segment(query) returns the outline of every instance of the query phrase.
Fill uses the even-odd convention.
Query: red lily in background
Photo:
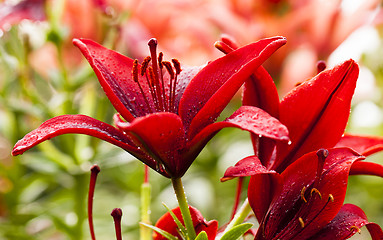
[[[157,42],[153,39],[149,41],[151,56],[146,58],[140,66],[138,62],[106,48],[90,40],[82,39],[75,39],[74,43],[81,51],[87,59],[95,72],[104,91],[119,114],[115,115],[114,120],[117,128],[87,116],[81,115],[66,115],[53,118],[45,122],[38,128],[28,134],[15,145],[12,154],[17,155],[44,141],[62,134],[73,133],[87,134],[109,142],[129,152],[150,167],[166,177],[179,178],[184,174],[207,142],[221,129],[225,127],[234,127],[277,140],[288,140],[288,133],[285,127],[264,111],[256,107],[244,106],[239,109],[231,116],[222,122],[214,123],[227,104],[248,77],[276,50],[287,42],[282,36],[262,40],[239,49],[202,67],[182,67],[177,60],[173,59],[173,64],[162,59],[164,54],[160,53],[158,59],[156,50]]]
[[[36,21],[45,20],[46,16],[44,10],[45,0],[23,0],[16,4],[12,5],[5,3],[0,4],[0,30],[4,30],[4,28],[8,28],[15,24],[20,22],[25,19]]]
[[[209,240],[214,240],[217,234],[218,228],[218,221],[214,220],[207,222],[202,215],[195,207],[189,206],[189,209],[191,213],[193,222],[197,235],[204,230],[206,232]],[[159,219],[155,225],[158,228],[167,232],[176,237],[181,238],[178,227],[170,213],[168,212]],[[183,224],[183,221],[179,207],[178,207],[171,210],[181,223]],[[167,238],[156,232],[153,232],[153,240],[166,240]]]
[[[361,227],[366,225],[373,239],[374,240],[383,239],[383,231],[377,224],[368,222],[364,212],[357,206],[350,204],[343,205],[350,168],[354,162],[359,162],[365,158],[349,148],[335,148],[330,150],[321,149],[316,152],[312,152],[303,156],[290,165],[280,174],[265,168],[260,161],[254,162],[257,170],[250,179],[248,193],[249,202],[260,225],[255,236],[255,240],[282,239],[346,239],[359,232]]]
[[[342,137],[346,127],[351,107],[351,101],[357,81],[359,69],[357,64],[351,59],[331,69],[323,70],[325,66],[322,62],[319,67],[320,74],[302,83],[291,91],[280,101],[274,82],[265,69],[259,68],[245,84],[243,95],[243,105],[247,105],[259,107],[281,121],[288,129],[291,142],[287,143],[281,143],[254,135],[252,137],[255,154],[251,159],[259,161],[269,170],[275,170],[280,173],[300,157],[309,152],[315,151],[320,148],[330,148],[336,146],[349,147],[366,156],[382,149],[383,138],[346,135]],[[351,169],[350,174],[367,174],[383,176],[383,166],[374,163],[358,162]],[[250,167],[245,164],[251,162],[247,158],[243,163],[239,163],[234,167],[229,168],[226,172],[223,181],[232,178],[230,177],[249,175]],[[230,39],[224,39],[216,45],[225,52],[229,52],[237,47]]]

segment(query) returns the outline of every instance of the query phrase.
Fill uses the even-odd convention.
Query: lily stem
[[[247,197],[246,199],[239,210],[238,211],[233,218],[224,231],[223,235],[234,227],[244,222],[244,221],[251,211],[251,207],[250,206]]]
[[[148,180],[148,168],[149,167],[145,166],[145,172],[144,181],[142,185],[141,186],[141,222],[142,222],[149,225],[151,224],[150,219],[150,213],[151,193],[151,185]],[[150,229],[143,225],[141,225],[140,228],[140,239],[143,240],[151,240],[151,229]]]
[[[184,221],[188,236],[190,240],[194,240],[196,238],[196,234],[190,212],[183,186],[181,179],[182,178],[172,178],[172,183],[176,196],[182,216]]]

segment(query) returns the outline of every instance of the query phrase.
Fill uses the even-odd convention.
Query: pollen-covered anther
[[[176,71],[176,73],[177,75],[181,73],[182,69],[181,71],[181,66],[180,62],[176,59],[172,59],[172,62],[174,67]]]
[[[167,61],[164,61],[162,62],[164,66],[169,74],[171,79],[174,79],[174,73],[171,63]]]
[[[304,228],[305,224],[302,218],[300,217],[299,216],[298,220],[300,224],[301,228]]]
[[[307,201],[304,195],[306,190],[306,187],[304,186],[301,191],[301,197],[304,202],[307,203]]]
[[[361,233],[361,229],[359,227],[355,226],[351,226],[350,229],[350,231],[355,231],[359,233],[360,235]]]
[[[328,203],[329,201],[334,202],[335,199],[334,198],[332,194],[329,194],[328,197]]]
[[[148,67],[149,64],[151,60],[151,57],[149,56],[147,56],[143,61],[141,65],[141,70],[140,72],[141,76],[144,76]]]
[[[132,75],[134,82],[138,83],[138,61],[136,58],[133,62],[132,71]]]
[[[159,68],[162,69],[163,69],[163,63],[162,65],[163,59],[163,52],[159,52],[158,59]]]
[[[317,193],[320,199],[322,199],[322,196],[319,190],[315,188],[312,188],[310,192],[310,196],[314,195],[313,194],[313,193]]]

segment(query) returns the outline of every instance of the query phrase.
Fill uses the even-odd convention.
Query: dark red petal
[[[329,150],[329,154],[326,159],[322,174],[319,182],[316,182],[315,188],[320,192],[322,199],[319,198],[315,192],[312,197],[305,195],[307,199],[307,204],[301,197],[301,192],[304,186],[308,189],[314,182],[316,175],[318,158],[314,152],[307,154],[300,158],[292,164],[281,174],[284,180],[282,191],[279,197],[272,202],[271,209],[268,214],[270,216],[265,223],[265,230],[266,234],[272,234],[280,231],[278,238],[285,239],[295,238],[298,239],[306,239],[316,233],[320,229],[329,223],[336,215],[343,204],[347,186],[349,171],[353,162],[363,159],[360,155],[348,148],[335,148]],[[300,226],[299,217],[301,217],[305,223],[304,229]],[[330,193],[334,199],[334,201],[329,200]],[[286,224],[283,228],[278,230],[278,226],[281,226]]]
[[[45,15],[45,0],[23,0],[14,5],[10,5],[9,3],[4,3],[0,4],[0,29],[4,29],[4,27],[9,27],[20,22],[25,19],[37,21],[45,20],[46,16]]]
[[[173,113],[163,112],[157,113],[150,114],[144,117],[136,118],[132,123],[117,123],[119,128],[127,133],[138,137],[144,146],[152,153],[154,158],[164,165],[166,171],[172,177],[178,177],[182,176],[191,164],[188,163],[182,159],[180,154],[183,150],[185,146],[185,135],[182,122],[179,116]]]
[[[114,51],[108,49],[88,39],[74,39],[73,42],[75,46],[77,46],[88,61],[96,74],[101,85],[107,96],[117,111],[128,121],[132,121],[134,117],[143,116],[150,112],[149,108],[146,103],[145,98],[141,93],[138,84],[132,79],[132,72],[133,60]],[[144,91],[147,95],[146,98],[150,106],[153,107],[153,102],[151,97],[149,97],[149,92],[145,77],[141,77],[139,73],[139,81]]]
[[[358,75],[358,66],[353,60],[349,60],[338,66],[332,69],[324,71],[312,79],[304,83],[290,92],[281,102],[280,109],[280,119],[282,123],[286,125],[289,130],[292,145],[278,143],[278,157],[273,168],[280,172],[299,157],[308,152],[321,148],[326,148],[333,147],[340,139],[345,129],[350,111],[350,107],[351,99],[353,95]]]
[[[203,128],[209,124],[213,123],[228,103],[244,82],[273,52],[286,43],[286,39],[282,37],[274,37],[276,38],[265,39],[238,49],[210,63],[193,78],[185,91],[180,103],[179,112],[185,126],[190,129],[189,137],[192,138]]]
[[[223,177],[221,179],[222,182],[232,179],[236,177],[244,177],[262,173],[275,173],[275,171],[271,170],[271,171],[266,169],[261,163],[259,159],[255,156],[249,156],[239,161],[233,166],[229,167],[225,172]]]
[[[247,105],[254,106],[260,108],[264,110],[272,116],[279,119],[279,98],[277,90],[275,84],[273,80],[266,70],[262,66],[257,69],[257,71],[245,82],[243,90],[243,97],[242,101],[243,105]],[[276,143],[275,141],[265,138],[259,138],[258,135],[253,134],[251,135],[254,149],[261,161],[264,166],[270,166],[271,157],[275,147]]]
[[[357,233],[360,228],[369,223],[366,216],[362,209],[357,206],[350,204],[344,204],[340,210],[333,220],[328,224],[318,233],[314,236],[309,239],[311,240],[334,239],[347,239]]]
[[[96,137],[111,143],[132,153],[141,154],[141,153],[132,143],[130,139],[117,129],[110,125],[90,117],[83,115],[63,115],[48,120],[41,124],[40,127],[27,134],[23,139],[19,140],[13,148],[12,155],[18,155],[23,153],[27,150],[42,142],[63,134],[75,133],[84,134]]]
[[[248,174],[252,174],[248,187],[248,197],[249,203],[259,223],[261,222],[267,211],[271,202],[275,195],[275,194],[279,192],[282,185],[282,179],[279,174],[274,171],[267,170],[255,156],[251,156],[244,159],[240,161],[233,167],[228,168],[223,179],[228,178],[235,176],[241,175],[245,176]]]
[[[223,122],[219,122],[209,125],[205,128],[188,143],[187,147],[187,151],[184,159],[189,159],[194,160],[195,158],[206,144],[217,132],[223,128],[230,127],[235,127],[240,129],[245,130],[258,135],[262,135],[263,137],[278,140],[285,141],[289,141],[287,128],[283,125],[276,119],[272,117],[267,113],[259,108],[248,106],[242,106]]]
[[[197,234],[202,231],[206,231],[209,240],[213,240],[217,234],[218,225],[217,221],[212,221],[208,222],[204,219],[202,215],[195,207],[189,206],[189,208],[194,226]],[[181,239],[181,237],[178,232],[177,225],[169,212],[165,213],[157,222],[155,226]],[[171,210],[180,221],[183,225],[183,220],[179,206]],[[153,240],[165,240],[167,239],[158,233],[154,232],[153,235]]]
[[[369,231],[372,238],[372,240],[379,240],[383,239],[383,231],[379,225],[375,223],[368,223],[366,226],[368,230]]]
[[[353,149],[362,155],[367,156],[368,156],[379,151],[383,150],[383,137],[373,136],[360,136],[348,134],[345,134],[336,145],[336,147],[348,147]]]
[[[383,177],[383,166],[379,164],[371,162],[367,162],[359,161],[358,162],[354,162],[352,166],[350,171],[350,175],[370,175]]]

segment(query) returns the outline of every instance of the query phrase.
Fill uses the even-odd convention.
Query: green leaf
[[[245,223],[238,225],[234,227],[227,232],[222,236],[220,240],[232,240],[237,239],[240,237],[250,229],[253,225],[252,223]]]
[[[179,229],[182,236],[186,237],[187,235],[187,231],[186,229],[180,221],[169,207],[164,203],[163,204],[163,205],[167,210],[172,217],[175,222],[177,225],[178,229]]]
[[[140,224],[153,230],[160,234],[164,237],[168,239],[169,240],[178,240],[178,238],[163,230],[157,227],[141,222],[140,223]]]
[[[208,240],[208,237],[206,232],[205,231],[201,231],[195,239],[196,240]]]

